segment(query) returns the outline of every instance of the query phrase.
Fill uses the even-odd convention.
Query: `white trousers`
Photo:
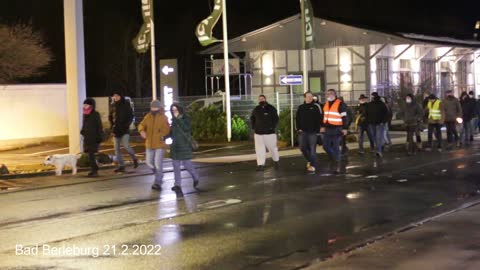
[[[255,134],[254,136],[255,144],[255,148],[257,159],[257,165],[259,166],[263,166],[265,165],[266,155],[266,148],[271,153],[273,161],[279,161],[279,154],[277,144],[277,136],[276,134],[272,134],[264,135]]]

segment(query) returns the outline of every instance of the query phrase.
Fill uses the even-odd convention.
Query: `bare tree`
[[[30,25],[20,25],[10,26],[0,25],[0,84],[13,83],[25,78],[36,77],[44,74],[44,68],[48,66],[53,57],[51,52],[45,45],[43,38],[39,33],[34,31]]]

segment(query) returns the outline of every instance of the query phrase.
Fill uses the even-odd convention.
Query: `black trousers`
[[[96,155],[96,151],[88,151],[89,165],[90,163],[91,171],[93,172],[97,172],[99,168],[97,164],[96,158],[95,153]]]
[[[441,148],[442,146],[442,136],[441,129],[442,125],[440,124],[429,124],[428,127],[428,143],[429,147],[432,147],[433,145],[433,134],[435,131],[435,136],[438,144],[438,148]]]
[[[448,143],[452,143],[453,141],[454,138],[456,143],[457,142],[459,141],[459,136],[456,127],[456,122],[445,122],[446,127],[447,131],[447,141]]]

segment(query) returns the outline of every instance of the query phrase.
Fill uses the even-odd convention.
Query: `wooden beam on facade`
[[[438,62],[446,56],[455,49],[455,47],[451,47],[447,52],[436,60],[436,62]]]
[[[384,44],[379,48],[381,49],[379,49],[371,55],[370,56],[370,60],[372,59],[384,49],[388,44]]]
[[[415,44],[409,44],[411,45],[407,46],[408,47],[404,49],[401,53],[396,56],[395,56],[394,60],[396,60],[400,57],[414,45]]]

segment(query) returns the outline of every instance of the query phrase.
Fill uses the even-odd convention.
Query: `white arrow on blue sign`
[[[302,85],[303,83],[303,76],[301,75],[281,75],[280,78],[280,85]]]

